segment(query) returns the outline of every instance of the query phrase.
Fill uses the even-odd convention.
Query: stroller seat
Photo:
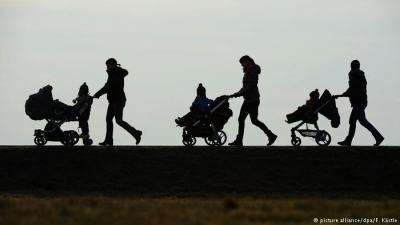
[[[224,96],[219,96],[221,97],[216,98],[210,106],[208,111],[204,113],[197,114],[194,120],[189,123],[183,125],[183,144],[187,146],[191,146],[195,145],[196,141],[196,137],[204,138],[205,142],[209,145],[215,145],[219,146],[224,144],[228,138],[223,130],[222,132],[224,126],[232,115],[232,111],[229,107],[228,97]]]
[[[47,114],[46,119],[59,120],[63,119],[67,117],[69,121],[72,121],[77,118],[75,114],[75,116],[71,113],[73,110],[75,106],[71,106],[57,100],[55,100],[53,104],[53,106],[49,111],[48,116]]]
[[[303,121],[295,127],[291,129],[291,142],[293,146],[299,146],[301,143],[301,139],[295,135],[295,130],[299,133],[304,137],[309,137],[315,139],[316,143],[321,146],[325,146],[329,145],[331,141],[331,137],[329,133],[324,130],[320,130],[317,123],[318,119],[318,113],[324,116],[331,121],[331,126],[336,129],[340,123],[340,118],[337,107],[336,108],[335,98],[330,94],[328,90],[325,90],[322,95],[312,106],[312,108],[307,107],[306,105],[301,106],[294,112],[286,115],[287,119],[286,122],[291,123]],[[313,124],[316,130],[309,129],[307,124]],[[307,127],[306,129],[298,129],[305,123]]]
[[[291,123],[297,122],[300,121],[304,121],[305,123],[314,124],[318,121],[318,115],[317,113],[313,113],[313,109],[308,108],[308,107],[303,105],[303,106],[298,107],[298,109],[292,113],[287,115],[286,114],[287,119],[286,122],[290,124]]]

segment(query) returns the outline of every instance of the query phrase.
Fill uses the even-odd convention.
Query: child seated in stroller
[[[318,119],[318,114],[313,114],[314,105],[318,100],[320,95],[318,91],[318,89],[316,89],[309,94],[310,98],[306,101],[306,104],[301,106],[294,112],[286,116],[287,118],[286,123],[291,123],[296,122],[301,120],[305,121],[309,123],[315,123]]]
[[[201,116],[206,112],[207,112],[209,105],[213,103],[213,100],[210,99],[206,97],[206,90],[201,83],[200,83],[197,89],[197,95],[190,108],[190,112],[183,116],[182,118],[178,117],[175,121],[177,125],[182,127],[187,125],[192,122],[197,118]]]

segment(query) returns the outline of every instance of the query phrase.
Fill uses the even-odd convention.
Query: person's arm
[[[233,94],[233,97],[238,97],[242,96],[246,93],[247,93],[250,87],[248,86],[250,85],[247,85],[245,86],[237,92]]]
[[[82,95],[77,98],[77,103],[80,104],[89,100],[90,100],[90,97],[89,96],[85,94],[86,95]]]
[[[207,100],[206,103],[207,108],[209,108],[213,102],[214,101],[208,98],[205,99]]]
[[[341,96],[345,97],[349,97],[351,89],[350,86]]]
[[[194,107],[198,107],[198,98],[196,97],[194,101],[193,100],[192,104],[190,108],[192,109]]]
[[[108,83],[106,83],[102,88],[93,95],[93,98],[99,98],[104,94],[108,92]]]

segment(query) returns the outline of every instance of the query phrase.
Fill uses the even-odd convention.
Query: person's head
[[[318,91],[318,89],[316,89],[309,94],[310,98],[310,100],[318,100],[319,99],[319,95],[320,95]]]
[[[200,83],[197,89],[197,95],[201,97],[206,97],[206,90],[201,83]]]
[[[351,69],[354,70],[359,70],[360,68],[360,62],[357,60],[353,60],[351,63]]]
[[[253,59],[249,56],[247,55],[245,55],[241,57],[239,61],[243,68],[246,68],[250,66],[255,65],[255,63]]]
[[[89,93],[89,89],[85,81],[80,87],[78,94],[79,95],[87,95]]]
[[[117,63],[116,59],[112,58],[109,58],[106,62],[107,70],[111,70],[115,68],[121,64],[119,64]]]

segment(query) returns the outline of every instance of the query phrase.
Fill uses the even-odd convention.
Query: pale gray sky
[[[53,97],[69,104],[76,95],[81,84],[86,81],[92,94],[106,83],[105,60],[114,56],[131,74],[125,78],[125,91],[128,99],[124,113],[124,119],[133,126],[143,131],[142,145],[181,145],[181,128],[175,126],[174,119],[186,113],[195,95],[198,83],[203,83],[210,99],[225,94],[232,94],[240,89],[243,74],[238,59],[245,54],[251,55],[262,68],[259,81],[261,96],[259,117],[278,137],[275,145],[290,145],[290,130],[295,124],[288,125],[284,122],[286,114],[291,113],[308,99],[308,93],[317,87],[321,93],[327,88],[334,94],[342,94],[347,88],[349,65],[354,58],[360,60],[368,82],[369,105],[366,111],[368,120],[387,138],[382,145],[400,145],[399,133],[400,93],[398,87],[400,83],[400,0],[249,0],[245,1],[231,0],[149,0],[145,1],[127,0],[104,1],[100,0],[0,0],[0,89],[2,94],[0,116],[2,120],[0,145],[32,145],[34,129],[43,129],[46,121],[33,121],[24,113],[24,104],[29,95],[48,84],[53,85]],[[334,130],[327,119],[320,115],[319,125],[332,135],[332,146],[344,139],[348,131],[348,121],[351,108],[348,99],[338,99],[338,106],[341,117],[341,126]],[[90,133],[96,144],[104,139],[107,101],[105,96],[93,103],[90,121]],[[267,137],[247,119],[244,145],[266,145]],[[237,118],[243,99],[232,99],[230,103],[234,114],[224,129],[230,143],[237,134]],[[358,124],[353,145],[372,145],[374,140],[370,133]],[[115,124],[114,143],[118,145],[134,145],[134,139],[120,127]],[[78,122],[64,124],[63,129],[77,129]],[[317,145],[307,138],[302,138],[303,145]],[[204,145],[204,140],[198,140],[198,145]]]

